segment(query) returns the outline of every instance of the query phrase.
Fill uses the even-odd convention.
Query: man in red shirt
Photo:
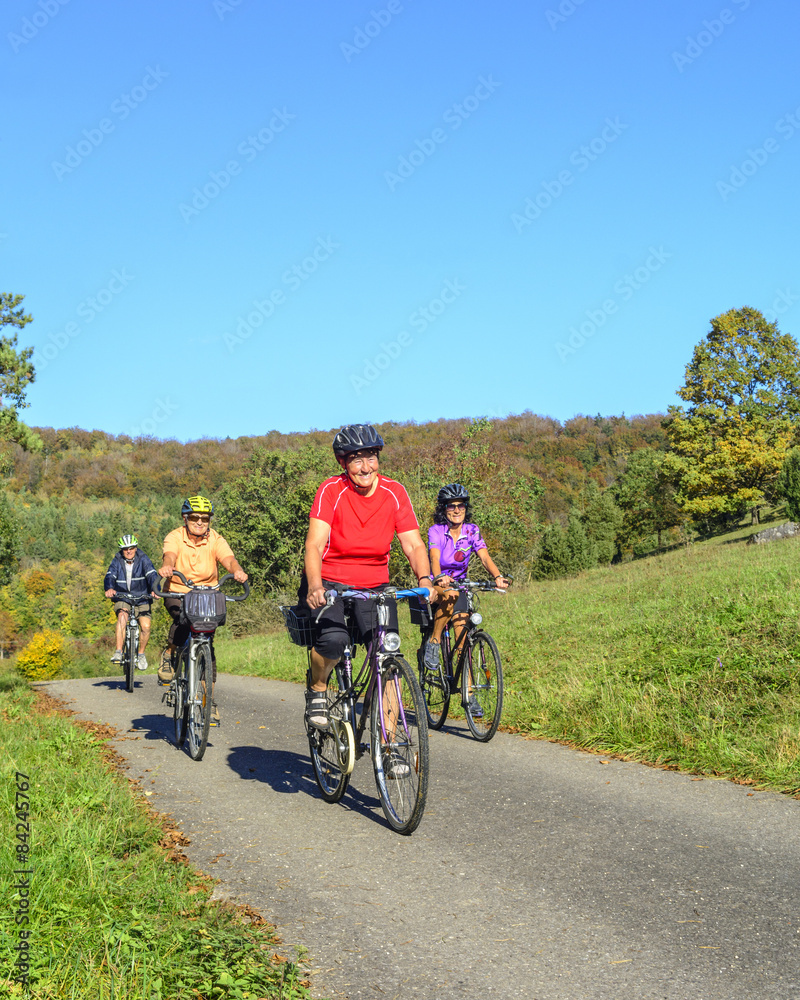
[[[315,612],[326,604],[325,592],[337,584],[354,589],[381,589],[389,584],[388,566],[391,542],[396,533],[403,551],[420,584],[433,596],[429,559],[409,497],[404,487],[379,473],[379,458],[384,442],[374,427],[366,423],[346,426],[334,437],[333,450],[344,472],[323,482],[318,489],[310,514],[310,523],[305,545],[305,577],[298,596]],[[328,723],[326,692],[328,678],[349,640],[342,599],[338,598],[322,615],[316,625],[316,636],[311,655],[312,684],[307,703],[306,716],[311,725],[324,729]],[[369,642],[374,620],[374,601],[358,601],[353,611],[365,642]],[[397,612],[395,602],[390,602],[390,629],[397,631]]]

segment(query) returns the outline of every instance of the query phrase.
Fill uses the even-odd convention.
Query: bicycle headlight
[[[384,650],[391,653],[398,651],[401,643],[399,634],[394,632],[387,632],[384,637]]]
[[[473,612],[470,616],[470,623],[475,625],[479,625],[482,623],[483,619],[481,614],[477,612]]]

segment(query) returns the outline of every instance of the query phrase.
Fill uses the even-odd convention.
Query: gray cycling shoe
[[[319,692],[309,690],[305,693],[307,702],[305,714],[308,724],[319,729],[327,729],[329,720],[328,715],[328,708],[327,693],[323,691]]]
[[[430,670],[435,672],[438,671],[441,664],[441,644],[432,642],[429,639],[426,643],[423,659],[425,666]]]

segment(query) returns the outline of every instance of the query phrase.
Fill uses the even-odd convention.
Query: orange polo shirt
[[[183,526],[170,532],[166,537],[163,544],[163,555],[172,554],[176,556],[175,568],[197,585],[216,585],[219,579],[217,565],[222,559],[233,555],[231,548],[222,536],[212,529],[203,537],[196,540]],[[178,593],[186,592],[187,588],[175,577],[165,581],[167,590]]]

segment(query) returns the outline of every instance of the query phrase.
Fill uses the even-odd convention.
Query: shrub
[[[66,662],[67,656],[64,639],[60,633],[48,629],[35,634],[31,640],[17,656],[17,667],[22,674],[30,680],[39,681],[53,679],[63,668]]]

